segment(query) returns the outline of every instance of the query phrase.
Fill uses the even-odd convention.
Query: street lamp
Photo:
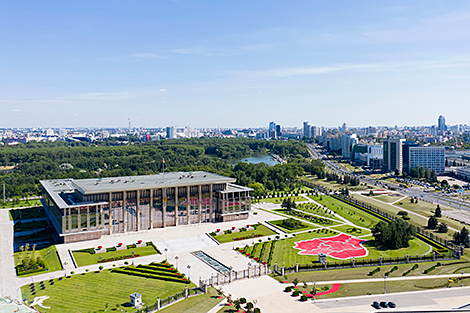
[[[235,238],[232,238],[232,250],[234,250],[234,244]]]
[[[64,278],[66,275],[66,265],[69,263],[65,262],[63,264],[64,274]]]
[[[252,233],[252,244],[254,244],[254,237],[255,233],[253,231]]]
[[[314,284],[313,291],[313,299],[315,302],[316,290],[316,281],[313,281],[313,286]]]
[[[168,260],[167,255],[168,248],[166,248],[164,249],[165,255],[165,260]]]
[[[385,275],[383,275],[384,281],[384,294],[386,294],[386,280],[387,276]]]
[[[253,299],[253,300],[254,305],[255,309],[258,301],[257,299]]]
[[[188,273],[188,280],[190,280],[190,270],[191,266],[189,265],[187,265]]]
[[[461,287],[463,287],[463,277],[464,271],[460,271],[461,277]]]
[[[175,256],[175,262],[177,271],[178,269],[178,261],[179,257],[177,256]]]
[[[132,259],[132,265],[134,265],[134,251],[131,251]]]

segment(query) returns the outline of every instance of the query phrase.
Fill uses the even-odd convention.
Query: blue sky
[[[272,120],[284,126],[300,126],[304,120],[314,125],[337,126],[344,122],[352,126],[385,125],[436,125],[438,115],[445,115],[449,124],[467,123],[470,112],[470,2],[466,1],[214,1],[165,0],[111,1],[0,1],[0,127],[125,127],[130,117],[134,126],[155,127],[168,125],[202,127],[250,127],[265,126]]]

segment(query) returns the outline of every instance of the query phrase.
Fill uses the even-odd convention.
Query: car
[[[380,309],[381,307],[379,303],[380,302],[374,301],[371,306],[375,308],[376,309]]]
[[[387,308],[388,307],[387,302],[383,301],[381,303],[380,301],[380,306],[384,308]]]
[[[391,308],[396,308],[396,304],[392,301],[391,301],[389,302],[388,303],[388,307]]]

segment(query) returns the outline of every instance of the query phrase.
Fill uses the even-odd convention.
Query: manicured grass
[[[293,201],[298,202],[308,201],[309,200],[302,196],[290,196],[288,197],[280,197],[263,199],[259,199],[259,202],[262,203],[275,203],[282,204],[283,200],[289,198]]]
[[[371,228],[381,220],[365,212],[333,198],[329,196],[321,195],[319,196],[308,196],[315,201],[321,204],[341,216],[345,218],[356,225],[367,228]]]
[[[386,289],[387,293],[407,292],[416,291],[422,291],[432,289],[456,287],[460,287],[460,281],[449,283],[449,279],[445,278],[438,279],[415,280],[397,281],[386,281]],[[384,282],[371,282],[369,283],[358,283],[342,284],[340,290],[335,293],[321,296],[316,299],[336,298],[366,295],[371,294],[383,294],[384,288]],[[464,279],[464,285],[466,286],[470,285],[470,279]],[[377,300],[374,297],[370,302]]]
[[[9,208],[26,207],[37,206],[41,206],[41,203],[39,199],[33,199],[35,200],[30,199],[32,200],[18,200],[14,201],[0,202],[0,208]]]
[[[394,196],[382,195],[378,195],[380,196],[375,196],[372,198],[388,203],[392,203],[399,200],[403,198],[402,196]]]
[[[91,254],[90,252],[73,251],[73,255],[78,266],[84,266],[99,263],[99,258],[106,259],[114,258],[122,256],[127,256],[131,255],[133,250],[135,255],[138,254],[141,256],[156,254],[159,253],[151,246],[145,246],[141,247],[134,248],[108,252]],[[134,262],[139,262],[138,257],[134,259]],[[131,262],[131,258],[127,261]]]
[[[45,289],[41,290],[39,283],[35,283],[36,296],[31,294],[30,285],[23,286],[22,291],[23,297],[31,301],[36,297],[48,295],[50,298],[44,301],[44,305],[52,307],[46,312],[62,312],[66,313],[73,312],[94,312],[105,309],[108,303],[108,311],[116,311],[116,304],[123,306],[129,304],[129,295],[135,292],[141,293],[144,304],[154,304],[157,298],[165,298],[183,290],[186,286],[182,283],[165,281],[115,273],[106,270],[95,273],[95,272],[72,276],[67,278],[53,279],[54,285],[51,285],[48,280],[44,282]],[[195,284],[190,284],[189,288],[195,287]]]
[[[297,205],[296,209],[299,210],[306,212],[311,213],[315,215],[325,217],[331,219],[337,220],[337,219],[334,215],[329,213],[329,211],[322,208],[316,204],[312,203],[303,203],[305,204],[301,204]]]
[[[289,217],[294,217],[299,218],[307,222],[307,224],[313,223],[319,225],[325,226],[329,226],[336,225],[344,223],[345,222],[340,222],[335,219],[327,218],[320,216],[315,216],[314,214],[306,212],[304,215],[303,211],[299,212],[295,210],[290,211],[286,209],[276,209],[275,212],[283,213],[285,215]],[[312,220],[307,217],[312,216],[316,218]]]
[[[268,222],[270,223],[289,233],[293,233],[309,229],[315,228],[315,226],[300,222],[302,223],[295,229],[290,229],[286,228],[283,224],[284,219],[280,220],[278,220],[270,221]]]
[[[233,232],[228,234],[218,235],[214,237],[215,239],[221,243],[230,242],[231,242],[233,238],[237,238],[250,236],[255,235],[268,236],[275,235],[276,233],[270,229],[263,225],[258,225],[255,230],[249,230],[238,232]]]
[[[337,230],[351,235],[356,237],[363,236],[371,234],[371,231],[367,229],[360,228],[349,225],[342,225],[338,226],[332,227],[329,229]]]
[[[342,269],[335,269],[323,271],[313,271],[288,274],[286,279],[291,282],[294,278],[298,278],[300,282],[324,281],[337,280],[341,280],[364,279],[382,277],[385,273],[390,271],[395,265],[380,266],[381,271],[372,276],[366,276],[371,271],[378,267],[376,266],[361,267]],[[402,274],[412,268],[414,264],[418,264],[418,269],[411,272],[408,276],[427,276],[422,272],[426,269],[436,264],[437,262],[430,261],[432,262],[417,263],[397,264],[398,270],[391,273],[389,277],[402,277]],[[463,265],[464,267],[469,262],[464,260],[460,261],[452,260],[447,261],[440,261],[443,266],[438,267],[428,275],[454,274],[457,269],[456,276]],[[282,276],[271,274],[272,277],[279,281],[284,281],[286,278]]]
[[[183,313],[188,312],[186,313],[199,312],[207,312],[214,307],[224,299],[217,299],[217,294],[214,288],[208,288],[208,293],[206,294],[195,296],[172,305],[158,312],[171,313]]]
[[[300,264],[312,264],[310,263],[318,261],[318,256],[299,255],[300,249],[294,249],[295,242],[316,238],[331,237],[337,235],[337,233],[333,231],[327,231],[326,229],[321,232],[312,231],[298,234],[294,237],[282,239],[277,241],[275,245],[274,252],[271,264],[278,263],[278,265],[282,265],[284,262],[286,266],[293,266],[297,261]]]
[[[428,244],[416,238],[409,241],[410,246],[408,248],[404,248],[393,250],[387,249],[382,247],[378,247],[373,240],[362,243],[362,245],[368,249],[369,255],[363,258],[369,259],[368,258],[376,259],[381,256],[385,258],[394,257],[404,257],[407,253],[411,256],[419,255],[419,256],[428,254],[430,252],[431,246]]]
[[[62,270],[62,266],[59,259],[56,248],[55,246],[51,246],[40,250],[36,250],[33,256],[32,248],[29,248],[29,252],[15,252],[14,255],[15,261],[15,265],[21,264],[23,259],[27,259],[32,256],[36,259],[37,257],[41,257],[47,270],[36,272],[31,274],[19,275],[20,276],[31,276],[45,273],[46,272],[51,272],[58,271]]]

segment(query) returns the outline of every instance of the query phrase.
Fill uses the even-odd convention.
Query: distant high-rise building
[[[312,136],[311,127],[308,122],[303,122],[303,137],[308,138],[310,138]]]
[[[445,117],[441,115],[440,117],[439,115],[438,122],[438,126],[437,130],[440,132],[442,132],[446,131],[446,126]]]
[[[346,123],[343,123],[342,128],[341,126],[341,130],[344,132],[347,132],[348,131],[348,127]]]
[[[317,126],[311,126],[311,135],[313,138],[317,138],[321,136],[322,136],[322,128]]]
[[[276,138],[276,123],[273,121],[272,120],[269,124],[268,133],[268,137],[274,139]]]
[[[276,138],[278,138],[282,137],[281,125],[276,125]]]
[[[166,127],[166,138],[168,139],[172,139],[176,138],[176,127],[174,126],[170,126]]]
[[[389,137],[383,140],[383,153],[384,169],[389,172],[393,171],[397,171],[402,174],[403,168],[403,152],[402,145],[405,140],[400,138],[394,137]]]
[[[343,134],[341,137],[341,151],[343,157],[348,159],[352,157],[352,149],[354,145],[358,142],[356,134]]]

